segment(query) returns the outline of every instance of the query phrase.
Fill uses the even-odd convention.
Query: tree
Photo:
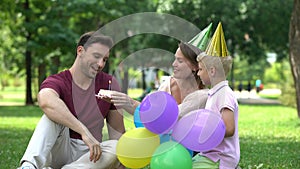
[[[26,74],[26,93],[25,104],[28,105],[33,105],[34,103],[32,97],[32,85],[31,87],[32,81],[32,74],[31,69],[32,61],[31,55],[32,57],[32,53],[30,50],[28,46],[26,47],[25,56]],[[23,5],[24,5],[24,7],[25,13],[29,14],[26,16],[25,17],[25,25],[29,25],[31,21],[29,16],[30,7],[29,0],[26,0]],[[32,35],[30,31],[27,31],[25,36],[27,44],[31,41],[32,37]]]
[[[109,23],[123,16],[140,12],[156,11],[175,15],[192,23],[200,29],[204,28],[208,23],[213,22],[215,28],[220,20],[222,23],[229,51],[235,57],[235,68],[240,69],[238,72],[243,72],[250,78],[255,78],[262,75],[267,64],[266,57],[266,52],[273,52],[282,58],[288,58],[288,25],[292,8],[292,0],[280,0],[276,1],[264,0],[249,0],[245,1],[229,0],[225,1],[221,0],[175,0],[119,1],[104,0],[100,1],[67,0],[53,1],[25,0],[14,1],[6,0],[2,0],[3,2],[0,8],[0,29],[2,33],[0,51],[0,61],[5,69],[0,69],[12,75],[18,73],[25,73],[25,57],[26,49],[31,55],[31,66],[27,66],[28,73],[32,72],[32,77],[27,76],[28,80],[38,78],[40,83],[47,75],[55,73],[70,66],[74,59],[74,49],[76,41],[83,32],[99,29]],[[109,64],[109,69],[114,68],[126,57],[136,51],[148,48],[158,48],[173,52],[177,49],[175,38],[149,34],[147,35],[138,35],[135,37],[130,37],[114,46]],[[141,20],[130,24],[153,26],[152,23]],[[129,29],[124,31],[112,30],[120,34],[128,34]],[[29,10],[25,10],[24,6],[25,2],[29,3]],[[242,78],[241,73],[234,73],[236,78]],[[298,62],[291,66],[297,71]],[[179,29],[170,25],[167,26],[168,29]],[[247,62],[255,67],[247,68]],[[187,33],[191,34],[183,28],[182,33]],[[244,39],[247,33],[250,39]],[[243,66],[236,61],[243,61]],[[26,23],[26,17],[31,21]],[[106,69],[107,72],[111,71]]]
[[[279,0],[275,1],[265,0],[249,0],[245,1],[229,0],[225,1],[221,0],[216,0],[212,1],[208,0],[187,0],[183,1],[173,0],[165,0],[161,5],[160,9],[164,12],[170,13],[186,19],[193,23],[201,29],[211,22],[216,26],[219,21],[222,22],[228,49],[234,58],[234,68],[240,68],[239,72],[243,71],[247,72],[247,76],[241,76],[241,74],[235,73],[229,77],[234,83],[234,80],[249,80],[257,78],[263,78],[265,68],[269,67],[271,65],[266,60],[268,52],[276,53],[278,63],[283,59],[288,58],[288,48],[289,44],[288,39],[288,30],[290,18],[290,14],[292,10],[293,0]],[[247,61],[248,65],[240,66],[240,61]],[[252,65],[250,70],[247,66]]]
[[[289,42],[290,44],[290,62],[296,91],[296,98],[298,117],[300,117],[300,32],[299,34],[300,30],[300,0],[294,0],[294,6],[290,22]]]

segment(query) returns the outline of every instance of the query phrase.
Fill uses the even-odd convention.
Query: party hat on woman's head
[[[209,44],[205,51],[207,55],[214,56],[224,57],[229,56],[228,49],[227,51],[226,43],[223,31],[221,22],[220,21]]]
[[[206,48],[208,44],[210,37],[211,33],[212,23],[211,23],[198,34],[192,39],[191,39],[188,43],[194,46],[199,48],[200,50],[204,51]]]

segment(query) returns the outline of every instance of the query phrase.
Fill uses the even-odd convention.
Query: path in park
[[[281,104],[279,100],[274,99],[270,99],[262,98],[257,94],[255,90],[253,90],[249,93],[248,91],[244,91],[240,92],[239,91],[235,91],[236,96],[238,99],[239,104],[243,104],[260,105],[279,105]],[[267,89],[260,92],[267,94],[278,94],[279,91],[280,93],[280,90],[276,89]]]

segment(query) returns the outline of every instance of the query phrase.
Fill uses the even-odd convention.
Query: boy
[[[209,46],[206,51],[199,54],[197,58],[199,68],[198,75],[201,79],[204,85],[211,86],[210,90],[208,92],[208,97],[205,108],[217,113],[220,113],[224,122],[226,129],[225,136],[222,142],[216,147],[211,150],[204,152],[198,153],[193,159],[193,168],[208,168],[233,169],[237,167],[240,157],[240,151],[238,131],[238,103],[233,91],[229,86],[226,77],[231,69],[232,62],[232,58],[228,55],[224,38],[221,45],[223,48],[225,45],[225,51],[218,51],[216,46]],[[217,35],[223,37],[223,33],[221,24],[219,22],[216,32],[213,37],[211,41],[210,45],[216,45],[215,41]]]

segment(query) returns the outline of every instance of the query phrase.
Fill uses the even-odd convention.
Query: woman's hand
[[[110,100],[117,108],[121,108],[127,111],[128,113],[133,114],[136,107],[140,104],[139,102],[134,100],[131,98],[126,94],[120,92],[114,91],[112,91],[111,94],[111,100]]]

